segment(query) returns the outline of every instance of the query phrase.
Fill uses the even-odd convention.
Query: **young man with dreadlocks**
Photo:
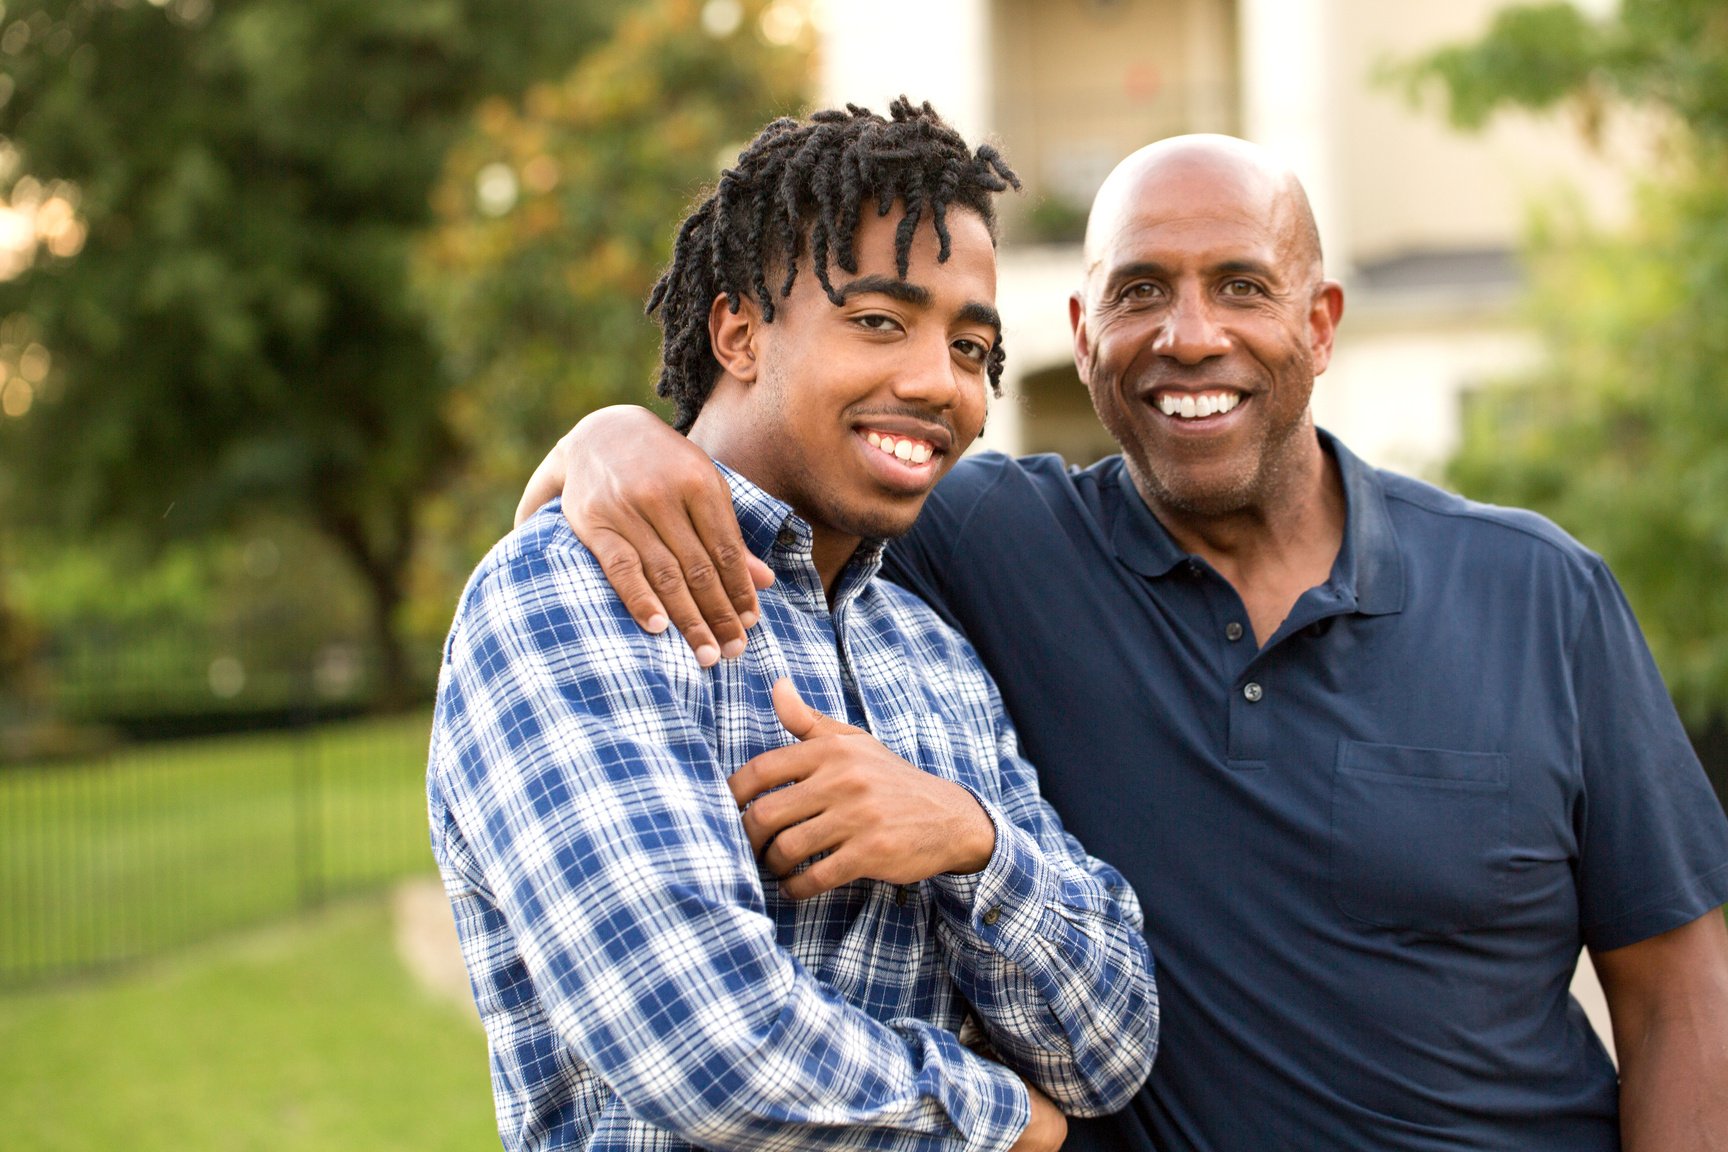
[[[1062,1114],[1118,1110],[1149,1072],[1158,1008],[1135,895],[1115,870],[1083,853],[1040,797],[993,686],[966,644],[914,599],[876,578],[884,540],[908,529],[932,487],[979,431],[1002,356],[995,295],[994,196],[1016,180],[992,148],[972,149],[929,108],[896,101],[886,119],[856,107],[768,125],[682,226],[671,263],[648,303],[665,328],[660,393],[675,402],[677,426],[714,457],[749,547],[773,569],[755,641],[743,657],[706,667],[675,634],[641,631],[553,503],[496,547],[469,581],[446,648],[428,777],[432,837],[487,1033],[500,1130],[506,1148],[685,1148],[1056,1149],[1066,1132]],[[969,1015],[998,1055],[987,1059],[956,1039]]]

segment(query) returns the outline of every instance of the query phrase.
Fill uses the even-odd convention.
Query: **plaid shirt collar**
[[[715,462],[731,487],[733,504],[746,548],[770,565],[782,590],[808,610],[821,610],[838,617],[880,570],[886,541],[866,539],[859,546],[838,580],[831,606],[813,559],[813,529],[790,505],[773,496],[735,470]]]

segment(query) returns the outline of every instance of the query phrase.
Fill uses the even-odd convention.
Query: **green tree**
[[[342,551],[368,591],[387,684],[399,695],[408,675],[395,624],[422,499],[450,472],[456,445],[445,411],[452,371],[407,287],[410,244],[430,220],[429,196],[447,152],[480,102],[563,70],[602,30],[619,0],[24,0],[11,0],[0,9],[0,244],[0,434],[17,512],[74,530],[116,524],[157,537],[210,530],[265,508],[304,516]]]
[[[1532,312],[1547,343],[1546,365],[1531,379],[1511,382],[1480,397],[1468,412],[1463,446],[1451,465],[1450,480],[1472,496],[1538,508],[1572,530],[1607,557],[1628,592],[1684,716],[1700,732],[1728,721],[1728,452],[1728,7],[1718,0],[1624,0],[1612,16],[1593,20],[1565,3],[1503,10],[1479,42],[1437,50],[1409,71],[1417,88],[1438,82],[1457,126],[1475,129],[1501,109],[1571,109],[1581,132],[1600,142],[1621,122],[1650,142],[1632,224],[1610,233],[1564,213],[1549,212],[1531,244]]]
[[[786,19],[796,8],[753,0],[656,0],[622,18],[614,37],[561,80],[536,85],[519,101],[494,100],[482,107],[471,132],[453,152],[435,198],[440,224],[420,248],[417,279],[428,297],[464,386],[451,397],[453,418],[469,467],[435,512],[439,528],[427,536],[447,546],[426,561],[428,628],[448,626],[450,589],[508,524],[521,484],[545,451],[547,437],[595,407],[618,401],[650,401],[658,360],[658,329],[643,313],[644,301],[669,254],[677,223],[697,196],[765,122],[802,106],[809,74],[809,29]]]

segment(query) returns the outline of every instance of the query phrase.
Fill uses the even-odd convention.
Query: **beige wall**
[[[1547,116],[1505,115],[1480,135],[1460,135],[1447,126],[1436,101],[1427,108],[1412,108],[1399,90],[1375,83],[1371,73],[1387,59],[1407,59],[1443,43],[1465,40],[1482,32],[1505,0],[1446,0],[1442,2],[1388,3],[1383,0],[1328,0],[1326,16],[1336,69],[1329,112],[1337,203],[1332,226],[1346,229],[1339,246],[1357,264],[1413,251],[1466,247],[1513,246],[1520,240],[1532,199],[1551,199],[1561,187],[1574,188],[1599,219],[1610,222],[1626,212],[1624,184],[1612,167],[1588,152],[1562,113]]]
[[[1188,131],[1234,131],[1237,125],[1234,11],[1232,0],[995,0],[991,7],[994,128],[1034,195],[1059,195],[1085,206],[1111,167],[1127,153],[1158,137]]]

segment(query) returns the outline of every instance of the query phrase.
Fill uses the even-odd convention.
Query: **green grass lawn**
[[[149,955],[315,904],[326,895],[357,891],[432,866],[426,832],[424,777],[429,716],[417,714],[324,725],[307,730],[140,745],[89,761],[0,770],[0,987],[112,962]]]
[[[77,985],[0,995],[0,1145],[32,1152],[186,1152],[193,1149],[241,1152],[409,1152],[497,1148],[483,1034],[462,1008],[413,987],[393,950],[387,899],[371,895]]]

